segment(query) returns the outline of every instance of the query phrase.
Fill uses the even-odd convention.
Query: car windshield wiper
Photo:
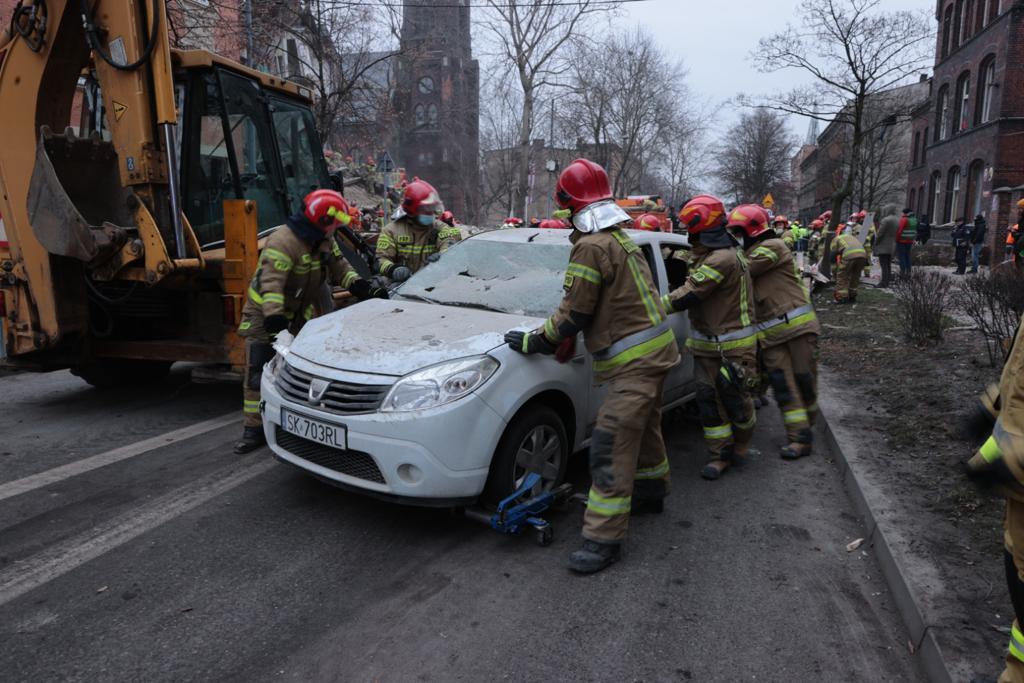
[[[443,303],[436,300],[420,295],[416,294],[406,293],[399,291],[397,293],[399,297],[406,299],[418,301],[436,305]]]
[[[485,304],[468,302],[446,301],[436,301],[437,304],[458,307],[462,307],[488,311],[502,313],[508,313],[508,311],[486,305]]]

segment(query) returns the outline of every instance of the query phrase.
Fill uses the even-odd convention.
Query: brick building
[[[938,226],[949,227],[959,220],[983,214],[989,222],[989,247],[994,247],[1004,239],[1012,206],[1024,193],[1024,0],[938,0],[935,15],[938,25],[934,72],[928,102],[916,109],[906,204]]]

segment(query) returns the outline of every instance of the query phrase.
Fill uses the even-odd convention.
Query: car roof
[[[572,231],[565,229],[544,229],[527,227],[523,228],[497,229],[478,233],[467,239],[514,243],[567,244]],[[665,232],[634,230],[624,230],[636,243],[641,245],[655,242],[677,244],[683,246],[688,246],[688,239],[684,236]]]

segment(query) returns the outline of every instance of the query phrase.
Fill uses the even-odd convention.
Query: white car
[[[454,246],[438,261],[415,274],[388,300],[372,299],[310,321],[293,340],[281,339],[276,358],[265,366],[262,378],[262,413],[267,442],[277,458],[338,486],[416,505],[465,505],[482,498],[492,502],[511,493],[529,470],[542,473],[545,486],[555,486],[564,476],[569,455],[586,447],[604,395],[603,387],[592,385],[591,359],[578,339],[574,356],[565,364],[545,355],[525,356],[510,349],[502,339],[508,329],[536,329],[559,303],[570,250],[569,231],[525,228],[481,233]],[[668,233],[629,231],[632,238],[644,250],[662,294],[685,281],[686,238]],[[693,397],[693,358],[688,353],[667,379],[663,396],[667,408]],[[685,313],[669,316],[681,347],[690,328]]]

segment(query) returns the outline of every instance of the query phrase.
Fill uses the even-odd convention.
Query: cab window
[[[327,186],[327,170],[318,143],[312,114],[309,109],[276,97],[271,99],[272,117],[277,144],[281,157],[282,170],[287,194],[289,211],[298,210],[304,197],[313,190]]]

